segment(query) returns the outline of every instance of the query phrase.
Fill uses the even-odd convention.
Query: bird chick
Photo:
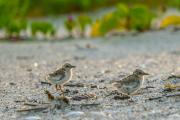
[[[144,79],[144,75],[149,75],[149,74],[139,69],[136,69],[133,73],[133,74],[128,76],[121,80],[117,81],[112,84],[114,88],[115,88],[122,93],[126,95],[130,95],[134,93],[142,87]]]
[[[46,81],[47,79],[50,83],[55,84],[56,90],[61,90],[62,93],[63,91],[62,86],[66,83],[71,80],[73,72],[72,74],[72,68],[74,68],[76,67],[68,63],[65,63],[62,67],[51,73],[46,76]]]

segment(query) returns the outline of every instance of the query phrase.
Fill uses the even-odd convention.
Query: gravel
[[[70,40],[58,42],[54,41],[48,42],[31,42],[1,43],[0,48],[0,120],[7,120],[13,119],[24,120],[37,120],[41,119],[46,120],[77,120],[81,119],[92,120],[113,120],[117,119],[130,120],[180,120],[180,96],[170,97],[163,97],[158,99],[150,100],[148,98],[161,96],[170,93],[163,91],[163,86],[168,76],[172,74],[180,74],[180,31],[174,32],[168,31],[159,31],[142,33],[135,35],[121,36],[91,39]],[[58,110],[51,110],[35,112],[28,112],[20,113],[15,111],[23,107],[23,101],[43,103],[48,101],[43,89],[47,89],[52,92],[55,92],[54,87],[52,86],[40,84],[45,81],[44,76],[59,67],[65,62],[69,62],[77,66],[74,70],[74,74],[70,84],[83,83],[87,85],[83,87],[67,86],[65,88],[71,91],[65,95],[71,97],[84,94],[94,94],[98,97],[91,99],[78,101],[70,100],[71,105],[76,103],[76,107],[69,106],[69,107]],[[139,90],[137,95],[133,95],[131,99],[114,99],[115,94],[109,95],[113,90],[110,81],[115,80],[122,79],[122,77],[133,72],[135,68],[140,68],[151,74],[145,78],[143,89]],[[100,106],[87,106],[81,107],[81,104],[90,104],[93,103],[100,103]],[[171,94],[180,91],[170,91]],[[99,87],[91,87],[91,85],[96,85]],[[148,88],[144,88],[147,86],[152,86]],[[180,79],[176,79],[178,83]]]

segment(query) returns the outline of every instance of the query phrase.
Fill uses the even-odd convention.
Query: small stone
[[[83,87],[86,86],[82,83],[79,83],[75,86],[78,87]]]
[[[92,111],[94,112],[89,112],[87,115],[88,117],[93,118],[96,120],[110,120],[108,119],[112,120],[114,118],[110,117],[112,116],[103,112],[98,112]]]
[[[29,116],[24,119],[26,120],[41,120],[41,117],[37,116]]]
[[[66,89],[65,92],[70,92],[70,90],[68,89]]]
[[[34,67],[38,67],[38,63],[36,61],[34,64]]]
[[[101,74],[98,74],[94,75],[94,78],[99,78],[103,75]]]
[[[112,71],[110,70],[105,70],[104,73],[110,73]]]
[[[102,82],[101,83],[105,81],[104,79],[103,79],[98,82]]]
[[[98,85],[92,84],[91,83],[91,88],[99,88]]]
[[[11,85],[16,85],[16,83],[12,82],[8,83]]]
[[[123,95],[121,96],[122,95],[117,95],[113,97],[115,98],[113,99],[118,100],[122,100],[129,99],[131,97]]]
[[[65,113],[65,117],[71,118],[75,118],[80,117],[84,115],[85,115],[85,113],[81,111],[74,111],[70,112],[66,114]]]
[[[88,49],[96,49],[96,47],[91,44],[90,45],[89,43],[84,46]]]
[[[27,71],[30,72],[33,70],[30,68],[28,68]]]
[[[121,99],[121,97],[116,95],[115,97],[114,95],[114,99],[117,100]]]
[[[74,59],[77,60],[84,60],[85,58],[86,57],[74,56]]]
[[[74,89],[73,94],[75,94],[79,93],[79,90],[75,90]]]
[[[107,87],[106,86],[102,86],[97,89],[107,89]]]

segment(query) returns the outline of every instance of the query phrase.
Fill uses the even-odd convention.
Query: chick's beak
[[[73,66],[72,64],[71,68],[75,68],[77,66]]]
[[[149,73],[144,72],[143,75],[149,75]]]

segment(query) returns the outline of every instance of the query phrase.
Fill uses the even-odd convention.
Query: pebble
[[[33,70],[31,68],[27,68],[27,71],[30,72]]]
[[[99,86],[94,84],[91,84],[91,88],[99,88]]]
[[[75,94],[79,93],[79,90],[75,90],[74,89],[73,94]]]
[[[129,99],[130,97],[129,96],[125,96],[115,95],[114,98],[116,100],[120,100]]]
[[[84,114],[85,116],[85,113],[81,111],[74,111],[70,112],[66,114],[65,113],[65,117],[69,118],[73,118],[82,117]]]
[[[103,78],[102,80],[98,81],[101,83],[105,81]]]
[[[97,112],[99,111],[95,112],[97,111],[93,112],[89,112],[88,114],[88,117],[91,118],[94,120],[109,120],[113,119],[112,116],[109,115],[103,112]],[[95,119],[93,119],[93,118],[94,118]]]
[[[38,67],[38,63],[36,61],[34,64],[34,67]]]
[[[16,83],[12,82],[8,83],[11,85],[16,85]]]
[[[29,116],[24,119],[26,120],[41,120],[41,117],[37,116]]]

